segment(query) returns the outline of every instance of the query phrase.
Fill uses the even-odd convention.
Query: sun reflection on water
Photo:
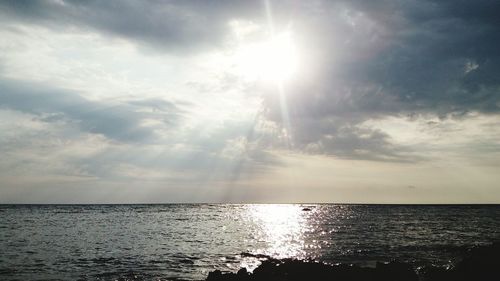
[[[265,247],[258,250],[258,254],[262,254],[278,258],[303,258],[305,254],[304,248],[305,244],[304,235],[308,228],[308,221],[302,208],[297,205],[254,205],[249,207],[248,211],[250,216],[260,229],[255,234],[255,238],[265,243]]]
[[[245,237],[244,242],[247,247],[246,253],[238,256],[239,266],[244,267],[251,272],[264,260],[268,257],[280,259],[288,258],[299,259],[316,259],[321,252],[322,247],[327,245],[326,236],[330,235],[325,232],[318,220],[317,217],[325,215],[317,205],[310,205],[306,206],[299,204],[257,204],[243,206],[242,211],[239,215],[240,220],[247,222],[245,227],[249,227],[248,231],[249,235]]]

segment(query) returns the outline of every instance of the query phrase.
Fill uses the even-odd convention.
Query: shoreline
[[[350,264],[336,264],[332,265],[309,260],[283,259],[276,259],[269,257],[251,273],[242,267],[238,272],[222,272],[218,270],[213,271],[208,274],[206,281],[282,281],[317,280],[328,280],[385,281],[395,280],[402,281],[475,281],[500,280],[500,242],[495,242],[489,245],[473,247],[462,256],[457,258],[458,262],[450,267],[442,267],[430,265],[414,268],[411,264],[399,261],[383,262],[377,262],[375,267],[366,267]]]

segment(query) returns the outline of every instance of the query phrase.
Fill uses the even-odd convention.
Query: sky
[[[291,202],[384,203],[500,203],[500,26],[500,2],[483,0],[299,1],[155,1],[109,0],[105,1],[39,0],[1,0],[0,5],[0,203],[60,203]]]

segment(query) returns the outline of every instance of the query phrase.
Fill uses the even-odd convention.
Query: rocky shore
[[[250,274],[244,267],[236,273],[222,273],[219,269],[209,273],[206,281],[289,281],[322,280],[357,281],[453,281],[479,281],[500,280],[500,243],[494,243],[488,246],[475,247],[467,251],[453,267],[446,268],[431,266],[416,268],[409,264],[396,261],[385,263],[377,263],[376,267],[372,268],[343,264],[329,265],[312,261],[305,261],[289,259],[280,260],[270,258],[265,261]]]

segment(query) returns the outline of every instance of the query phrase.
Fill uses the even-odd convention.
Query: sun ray
[[[277,89],[278,91],[281,116],[284,128],[284,134],[285,142],[287,149],[291,149],[291,130],[290,117],[285,93],[285,89],[283,84],[284,76],[277,80]],[[280,60],[284,61],[289,60],[293,60],[292,62],[288,61],[290,63],[285,67],[288,67],[288,76],[292,76],[293,72],[297,66],[295,50],[291,41],[290,34],[278,44],[274,43],[277,45],[281,45],[286,48],[285,56],[282,55]],[[271,4],[269,0],[264,1],[265,6],[269,32],[274,39],[275,37],[274,24]]]

